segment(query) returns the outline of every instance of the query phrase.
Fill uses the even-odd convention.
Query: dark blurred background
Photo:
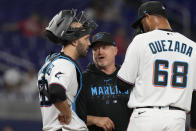
[[[4,0],[0,0],[0,131],[41,131],[42,125],[41,120],[41,116],[39,107],[38,92],[36,84],[38,70],[44,62],[45,57],[51,52],[60,52],[61,47],[51,43],[43,37],[42,32],[52,17],[62,9],[69,9],[76,8],[80,11],[85,9],[88,13],[88,15],[94,17],[99,26],[94,33],[101,31],[110,32],[114,37],[119,50],[116,62],[120,65],[123,61],[126,49],[133,37],[133,30],[130,25],[137,19],[137,9],[140,4],[147,0],[46,0]],[[168,9],[169,17],[169,21],[174,31],[180,32],[194,41],[196,40],[196,8],[195,10],[196,1],[192,0],[162,0]],[[92,56],[90,51],[88,56],[79,60],[78,62],[81,66],[84,71],[88,63],[92,61]]]

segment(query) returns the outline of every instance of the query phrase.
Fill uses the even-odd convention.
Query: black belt
[[[169,110],[178,110],[185,111],[185,110],[178,107],[168,106],[145,106],[143,107],[136,107],[136,109],[143,108],[152,108],[163,109],[168,107]]]

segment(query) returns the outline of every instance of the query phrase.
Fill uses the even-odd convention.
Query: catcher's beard
[[[82,42],[78,41],[78,45],[77,45],[76,49],[78,53],[78,56],[81,57],[85,57],[87,55],[88,49],[89,48],[86,48],[84,44]]]

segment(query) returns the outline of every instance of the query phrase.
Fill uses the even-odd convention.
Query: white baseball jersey
[[[43,126],[43,130],[46,131],[54,131],[60,129],[61,127],[63,131],[86,131],[88,130],[84,122],[80,119],[79,118],[73,110],[72,105],[77,94],[78,89],[78,85],[76,67],[75,63],[69,57],[65,57],[68,59],[60,58],[58,58],[51,63],[49,65],[47,69],[45,77],[48,83],[48,85],[53,84],[58,84],[62,86],[66,91],[67,101],[70,106],[71,111],[72,115],[71,121],[69,125],[63,124],[62,124],[58,121],[57,117],[60,112],[59,111],[54,105],[49,102],[46,96],[40,95],[40,105],[42,116]],[[41,78],[45,64],[40,71],[39,73],[38,80],[41,80]],[[47,61],[46,64],[48,64]]]
[[[196,43],[187,38],[179,33],[161,30],[155,30],[150,32],[137,35],[129,46],[127,50],[124,62],[122,66],[117,75],[121,79],[129,83],[135,84],[135,86],[130,94],[130,98],[128,104],[130,108],[150,106],[171,106],[178,107],[187,111],[187,113],[190,109],[192,96],[192,91],[196,86],[195,81],[196,83]]]

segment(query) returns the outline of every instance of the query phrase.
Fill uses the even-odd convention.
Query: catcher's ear
[[[78,43],[77,40],[73,40],[71,43],[72,45],[76,47]]]

